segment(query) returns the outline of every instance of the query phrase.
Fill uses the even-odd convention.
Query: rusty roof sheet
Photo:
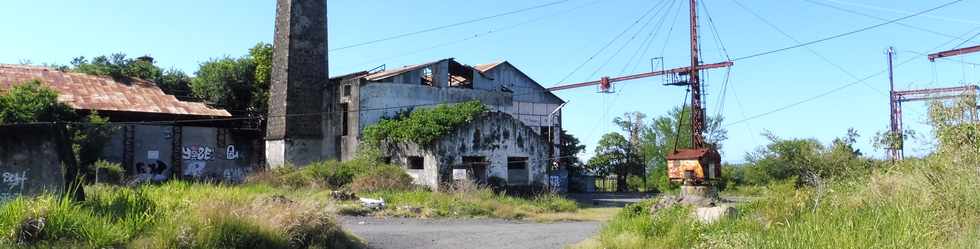
[[[227,110],[212,108],[202,103],[180,101],[175,96],[166,94],[154,82],[138,79],[132,79],[130,83],[124,83],[105,76],[96,76],[79,73],[65,72],[43,67],[0,64],[0,90],[8,89],[15,85],[33,80],[37,80],[59,93],[58,99],[75,109],[105,111],[169,114],[180,115],[226,117],[232,116]]]

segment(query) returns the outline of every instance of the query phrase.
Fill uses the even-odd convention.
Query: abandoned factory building
[[[81,114],[95,112],[110,119],[111,136],[101,156],[104,160],[121,164],[130,175],[150,181],[162,181],[174,176],[193,178],[206,178],[238,182],[243,180],[248,172],[264,163],[262,137],[261,130],[253,128],[244,128],[238,123],[220,121],[232,116],[228,111],[210,107],[203,103],[178,100],[175,96],[164,93],[154,82],[134,78],[118,79],[111,77],[61,71],[42,67],[14,65],[0,65],[0,92],[15,85],[35,80],[57,92],[59,101],[66,104]]]
[[[324,150],[341,160],[353,159],[358,150],[361,134],[365,128],[387,118],[394,118],[413,109],[478,100],[491,111],[469,123],[456,128],[429,146],[406,144],[391,146],[388,152],[392,163],[403,165],[419,184],[435,187],[439,184],[467,178],[485,183],[490,177],[499,177],[511,185],[548,184],[547,170],[558,153],[561,125],[561,107],[564,102],[507,61],[473,66],[464,65],[450,58],[427,63],[374,72],[360,72],[332,78],[324,93],[325,112],[337,115],[325,115],[323,120]]]

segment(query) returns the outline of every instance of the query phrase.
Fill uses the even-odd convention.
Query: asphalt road
[[[365,240],[370,248],[383,249],[423,249],[473,249],[526,248],[531,249],[562,248],[589,238],[598,232],[601,226],[600,222],[578,222],[540,223],[492,219],[421,219],[397,218],[353,217],[345,216],[337,218],[343,223],[343,227]]]

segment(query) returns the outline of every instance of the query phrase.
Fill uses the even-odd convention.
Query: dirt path
[[[598,222],[578,222],[540,223],[491,219],[436,219],[428,220],[397,218],[352,217],[338,217],[345,228],[365,240],[371,248],[381,249],[396,248],[400,249],[425,248],[429,249],[450,248],[496,249],[501,248],[561,248],[582,241],[596,234],[602,225]]]

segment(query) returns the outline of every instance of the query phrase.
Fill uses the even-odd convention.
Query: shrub
[[[370,192],[390,190],[407,190],[413,187],[412,185],[413,179],[401,168],[397,166],[384,165],[371,168],[368,172],[356,178],[351,185],[351,189],[356,192]]]
[[[126,173],[124,168],[118,163],[112,163],[107,161],[101,160],[97,160],[93,166],[96,173],[95,176],[95,182],[97,183],[101,182],[110,183],[121,183],[125,177]]]
[[[452,105],[439,105],[433,108],[415,110],[405,115],[392,119],[385,119],[378,123],[364,128],[363,139],[368,146],[379,146],[383,140],[390,140],[394,142],[412,142],[424,146],[459,125],[469,123],[479,115],[488,111],[487,107],[478,101],[470,101]]]

